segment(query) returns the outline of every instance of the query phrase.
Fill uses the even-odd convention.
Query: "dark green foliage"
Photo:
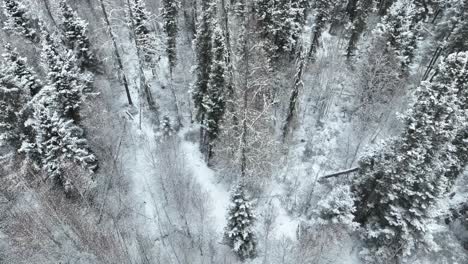
[[[130,6],[133,17],[133,21],[131,21],[135,36],[137,45],[138,45],[142,53],[141,55],[146,63],[152,68],[155,66],[156,57],[155,46],[155,39],[152,31],[150,30],[148,22],[149,18],[149,15],[143,0],[132,0]]]
[[[177,20],[179,4],[178,0],[164,0],[163,3],[162,15],[164,20],[164,30],[167,36],[166,51],[169,61],[171,71],[175,66],[177,58],[177,52],[176,48],[178,29]]]
[[[79,120],[79,107],[81,103],[81,95],[82,91],[86,86],[78,68],[78,63],[72,51],[64,51],[60,48],[59,43],[53,36],[46,34],[43,41],[43,47],[42,54],[44,66],[48,72],[47,77],[49,85],[56,89],[58,93],[58,111],[64,116],[75,120]]]
[[[5,29],[10,30],[19,35],[23,36],[28,39],[37,44],[40,40],[37,30],[39,24],[37,20],[32,18],[28,9],[20,2],[16,0],[3,0],[3,6],[4,12],[7,18],[7,21],[5,25]]]
[[[210,77],[207,92],[203,100],[203,104],[206,110],[206,119],[205,124],[208,136],[208,144],[212,145],[214,140],[217,138],[220,130],[220,125],[222,121],[225,110],[225,100],[223,96],[226,91],[227,82],[226,81],[227,68],[226,63],[227,58],[226,57],[227,51],[225,45],[225,39],[222,31],[219,27],[214,30],[213,43],[213,60],[211,68]],[[210,151],[211,153],[211,146]]]
[[[32,139],[34,135],[30,129],[25,126],[25,121],[29,118],[30,112],[28,108],[28,103],[33,95],[41,89],[42,85],[36,75],[27,65],[26,59],[20,56],[16,50],[12,49],[10,45],[5,45],[6,51],[3,55],[4,63],[0,68],[0,85],[1,89],[0,104],[0,128],[3,139],[15,149],[19,149],[27,141]]]
[[[201,122],[204,120],[207,111],[206,106],[202,103],[207,92],[210,77],[211,67],[213,57],[212,50],[213,24],[215,8],[213,0],[208,0],[202,2],[202,13],[198,21],[197,32],[195,40],[195,49],[197,62],[196,63],[196,81],[194,85],[193,97],[195,106],[197,110],[196,119]]]
[[[267,40],[267,41],[264,45],[268,55],[272,57],[274,60],[284,55],[290,54],[290,55],[294,53],[298,44],[301,32],[305,22],[306,14],[306,9],[308,5],[308,1],[266,0],[257,0],[254,5],[254,11],[258,21],[258,30],[261,37]]]
[[[77,16],[79,15],[68,5],[66,1],[60,1],[60,8],[62,19],[62,25],[67,46],[71,49],[75,50],[77,59],[79,60],[81,66],[86,67],[96,67],[96,61],[90,47],[90,42],[87,36],[87,23]]]
[[[376,263],[380,261],[406,257],[416,250],[430,250],[426,243],[427,224],[430,218],[429,210],[439,197],[451,189],[455,180],[463,171],[468,160],[467,133],[467,118],[465,113],[468,108],[468,72],[468,52],[451,54],[439,67],[439,74],[430,82],[423,83],[416,93],[416,101],[404,118],[405,124],[404,131],[400,138],[391,141],[361,160],[359,173],[353,185],[353,190],[357,198],[356,209],[356,219],[365,227],[364,238],[370,251],[370,255],[374,255]]]
[[[42,159],[43,168],[47,171],[47,178],[64,187],[70,184],[64,174],[64,170],[69,162],[75,163],[92,172],[97,168],[97,164],[96,157],[90,151],[86,141],[83,137],[83,130],[74,124],[74,121],[63,118],[46,103],[39,101],[35,106],[35,120],[36,118],[35,128],[37,135],[36,144]]]
[[[350,13],[350,17],[352,25],[346,54],[348,58],[352,57],[357,47],[357,44],[362,33],[365,30],[369,13],[372,6],[372,0],[356,0],[356,5],[351,7]]]
[[[242,261],[256,256],[256,251],[257,243],[253,228],[255,217],[253,213],[253,209],[250,201],[246,194],[245,186],[242,184],[238,184],[233,190],[231,194],[231,204],[228,213],[227,225],[225,229],[225,240],[228,244]]]

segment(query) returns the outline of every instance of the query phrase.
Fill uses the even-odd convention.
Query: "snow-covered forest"
[[[468,264],[468,107],[468,0],[0,0],[0,197],[0,264],[237,264]]]

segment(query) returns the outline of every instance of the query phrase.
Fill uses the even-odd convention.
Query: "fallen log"
[[[352,168],[345,170],[341,171],[326,175],[323,176],[319,178],[319,181],[321,181],[325,179],[336,177],[347,174],[355,172],[359,170],[359,167],[354,167],[356,168]]]

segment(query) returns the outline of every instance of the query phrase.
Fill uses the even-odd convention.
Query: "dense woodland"
[[[238,263],[265,264],[468,264],[468,177],[465,167],[468,162],[468,0],[0,0],[0,264],[45,263],[173,264]]]

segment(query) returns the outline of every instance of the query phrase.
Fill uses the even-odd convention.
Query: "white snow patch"
[[[215,183],[215,174],[213,170],[207,167],[198,148],[198,145],[187,141],[182,141],[182,148],[183,154],[186,159],[187,165],[204,190],[210,195],[213,207],[212,214],[215,222],[213,225],[216,231],[223,232],[226,222],[226,215],[229,203],[229,192],[219,183]]]

